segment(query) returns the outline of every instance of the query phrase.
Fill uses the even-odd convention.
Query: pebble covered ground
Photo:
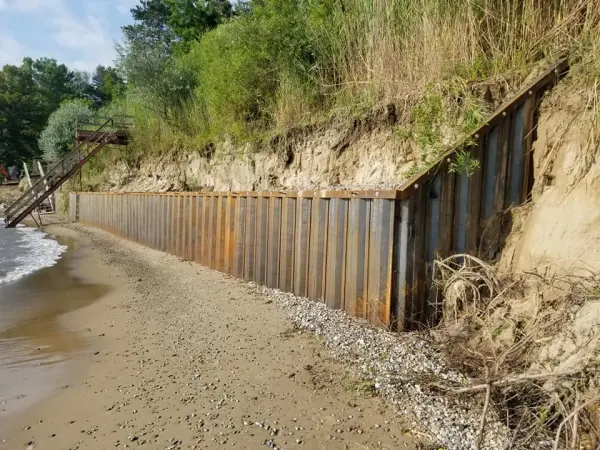
[[[93,305],[92,317],[83,316],[76,324],[82,334],[89,336],[92,347],[80,357],[90,366],[88,372],[16,424],[18,430],[0,439],[0,449],[104,449],[108,448],[191,449],[240,448],[249,449],[387,450],[418,448],[418,440],[451,450],[472,449],[482,405],[448,398],[429,391],[426,386],[429,379],[460,383],[465,381],[461,375],[448,369],[442,356],[417,333],[392,333],[371,327],[325,305],[254,285],[86,227],[73,227],[88,239],[118,289],[108,298]],[[482,449],[499,450],[507,439],[507,432],[490,413]]]
[[[313,334],[298,330],[271,298],[252,289],[246,282],[103,233],[76,226],[77,231],[90,239],[96,255],[92,258],[108,271],[107,280],[113,287],[112,293],[94,304],[75,321],[73,330],[90,339],[90,347],[81,354],[84,373],[17,422],[13,432],[0,436],[0,449],[14,450],[31,448],[45,450],[131,448],[158,449],[219,449],[224,448],[298,450],[376,450],[415,449],[419,437],[395,410],[377,395],[361,390],[363,380],[330,354]],[[91,279],[95,282],[95,274],[84,271]]]
[[[441,353],[418,333],[394,333],[369,326],[363,321],[348,316],[343,312],[330,309],[324,304],[283,292],[252,284],[255,289],[269,296],[284,309],[298,327],[316,334],[335,357],[351,364],[360,375],[374,383],[374,387],[382,396],[393,404],[399,414],[412,419],[412,428],[421,428],[434,444],[439,444],[448,449],[468,450],[474,447],[480,423],[482,406],[473,402],[445,396],[428,389],[427,384],[433,381],[455,384],[464,384],[468,381],[459,373],[448,368]],[[481,449],[505,449],[510,441],[509,429],[499,422],[493,413],[488,413]]]

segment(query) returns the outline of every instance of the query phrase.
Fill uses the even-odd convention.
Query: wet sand
[[[405,433],[406,427],[385,403],[360,387],[364,384],[338,362],[334,361],[312,335],[298,332],[284,315],[268,298],[252,289],[244,282],[135,244],[117,239],[105,233],[77,227],[75,232],[59,228],[54,228],[91,244],[76,265],[76,272],[93,285],[111,287],[97,300],[61,316],[58,322],[70,331],[65,336],[78,350],[71,353],[73,369],[69,383],[23,413],[17,414],[0,438],[1,449],[98,449],[138,447],[157,449],[229,448],[330,449],[341,450],[415,448]]]
[[[109,292],[109,286],[89,277],[85,270],[80,270],[79,266],[87,257],[92,244],[82,239],[75,239],[71,232],[57,238],[61,244],[68,245],[68,250],[55,266],[45,268],[20,280],[0,286],[0,434],[9,425],[10,419],[31,407],[69,381],[78,368],[74,362],[78,354],[86,348],[86,334],[71,330],[63,323],[68,313],[88,306]]]

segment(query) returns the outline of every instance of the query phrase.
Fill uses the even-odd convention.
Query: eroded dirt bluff
[[[397,122],[396,108],[389,106],[375,116],[349,122],[297,128],[257,144],[235,145],[231,142],[222,142],[196,152],[168,154],[145,160],[138,169],[131,170],[123,165],[116,168],[108,181],[107,189],[120,191],[237,190],[258,190],[281,189],[295,190],[330,187],[340,185],[351,188],[389,186],[394,186],[402,181],[404,173],[414,159],[412,149],[394,135],[394,126]]]
[[[559,85],[543,102],[537,132],[537,140],[534,145],[534,185],[531,202],[512,211],[508,226],[510,233],[502,257],[502,267],[519,272],[547,266],[549,271],[558,270],[572,272],[574,268],[589,276],[589,269],[600,271],[600,162],[598,158],[598,137],[594,128],[594,116],[597,112],[594,107],[593,92],[574,88],[566,82]]]
[[[129,167],[123,163],[115,163],[103,182],[95,190],[132,192],[262,190],[284,189],[288,190],[319,189],[342,187],[349,189],[372,188],[392,188],[401,184],[407,177],[407,172],[419,157],[419,149],[410,135],[414,131],[413,108],[419,98],[406,98],[403,102],[378,107],[361,118],[347,119],[337,117],[318,124],[293,128],[288,131],[260,141],[238,145],[230,141],[218,142],[192,152],[172,151],[159,156],[146,158],[136,167]],[[496,109],[524,83],[535,78],[548,62],[535,67],[526,78],[513,74],[469,84],[469,92],[486,103],[490,111]],[[442,140],[445,145],[450,145],[459,139],[460,118],[454,117],[455,124],[446,123],[441,126]],[[448,98],[449,106],[461,104],[464,98],[459,94],[456,98]]]

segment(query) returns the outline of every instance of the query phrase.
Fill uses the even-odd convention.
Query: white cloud
[[[81,54],[81,58],[73,63],[77,69],[91,71],[99,64],[108,65],[112,65],[116,55],[114,47],[114,43],[104,27],[102,22],[93,16],[75,17],[66,11],[63,11],[57,15],[53,22],[55,29],[53,33],[53,37],[56,43],[65,48],[76,51]]]
[[[0,35],[0,69],[7,64],[16,65],[20,65],[25,55],[30,54],[25,47],[24,47],[12,37],[4,35]]]
[[[53,49],[43,55],[55,58],[72,68],[89,72],[94,70],[97,65],[113,65],[116,55],[114,40],[117,36],[110,36],[115,33],[115,18],[118,24],[129,17],[130,9],[140,2],[137,0],[89,0],[77,5],[81,0],[0,0],[0,17],[3,13],[16,15],[35,24],[40,31],[40,35],[47,37],[40,47]],[[34,56],[31,51],[19,42],[19,33],[0,33],[0,63],[19,63],[24,56]],[[32,40],[30,35],[28,42]],[[32,47],[37,45],[30,43]]]
[[[139,4],[140,0],[119,0],[117,3],[116,7],[119,12],[124,15],[129,16],[130,12],[130,10],[138,4]],[[2,0],[0,0],[1,3]]]
[[[0,10],[16,11],[29,13],[38,11],[49,7],[53,8],[62,3],[62,0],[0,0]]]

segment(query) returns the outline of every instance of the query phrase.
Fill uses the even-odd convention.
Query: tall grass
[[[317,120],[335,114],[362,111],[384,102],[407,102],[415,107],[412,117],[413,128],[403,135],[413,138],[418,146],[438,147],[443,138],[441,130],[448,124],[466,132],[480,121],[487,111],[480,99],[472,98],[470,82],[508,74],[523,79],[532,66],[542,60],[551,60],[565,53],[577,56],[591,69],[583,70],[591,80],[598,80],[598,75],[588,75],[592,68],[600,75],[600,0],[254,0],[249,14],[236,18],[208,33],[192,46],[189,54],[177,57],[196,74],[196,90],[183,106],[159,119],[137,100],[131,101],[138,120],[138,144],[155,151],[202,147],[203,143],[224,136],[244,139],[256,134]],[[441,111],[430,111],[434,116],[423,116],[436,97],[442,97]],[[457,107],[451,100],[461,97],[469,99]]]
[[[585,34],[599,34],[600,0],[344,0],[333,2],[329,20],[312,23],[311,31],[323,57],[320,68],[322,85],[327,86],[332,82],[336,91],[349,90],[354,96],[365,90],[377,93],[378,99],[397,99],[420,92],[428,85],[442,81],[450,76],[460,76],[470,79],[481,79],[515,70],[526,69],[527,64],[571,50]]]

